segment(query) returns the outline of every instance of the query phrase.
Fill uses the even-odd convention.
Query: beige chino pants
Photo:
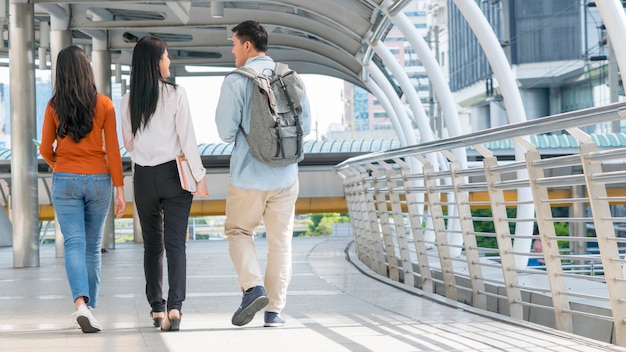
[[[292,186],[283,189],[272,191],[249,190],[241,189],[229,184],[226,205],[225,236],[229,244],[229,253],[238,276],[240,287],[242,291],[255,286],[264,286],[270,303],[264,310],[280,313],[286,304],[287,288],[291,279],[292,267],[291,241],[293,236],[293,229],[295,206],[299,191],[299,184],[297,180]],[[262,219],[265,225],[268,248],[266,269],[264,277],[258,259],[253,234]]]

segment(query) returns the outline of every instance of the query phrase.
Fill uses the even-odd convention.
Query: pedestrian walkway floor
[[[42,245],[40,249],[40,268],[12,268],[12,248],[0,248],[0,351],[73,351],[183,352],[204,351],[250,352],[311,351],[483,351],[626,351],[622,348],[528,323],[515,323],[511,320],[491,313],[477,314],[473,308],[426,295],[417,290],[403,290],[368,275],[369,271],[356,262],[349,237],[328,238],[295,238],[293,242],[294,271],[284,315],[288,324],[281,328],[263,328],[262,314],[258,314],[251,323],[243,327],[231,326],[230,320],[241,299],[235,274],[228,255],[227,242],[222,240],[190,241],[187,246],[188,260],[187,298],[184,304],[181,332],[163,332],[151,326],[150,309],[145,299],[141,244],[120,243],[103,255],[101,288],[99,302],[94,314],[103,327],[103,331],[95,334],[84,334],[73,326],[71,315],[73,309],[62,258],[55,258],[55,245]],[[259,238],[257,245],[261,258],[265,258],[266,242]]]

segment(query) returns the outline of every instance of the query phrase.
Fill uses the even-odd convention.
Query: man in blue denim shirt
[[[226,142],[236,142],[230,159],[230,177],[226,205],[225,235],[229,244],[229,253],[239,279],[240,288],[244,293],[241,305],[232,317],[232,324],[239,326],[248,324],[257,312],[265,307],[264,322],[266,327],[284,326],[285,320],[280,314],[286,303],[286,295],[292,272],[291,251],[295,205],[299,191],[297,164],[276,167],[264,164],[251,156],[247,142],[239,129],[240,125],[249,134],[251,104],[254,85],[253,80],[238,74],[225,76],[216,111],[216,122],[220,138]],[[237,67],[246,66],[258,72],[275,68],[275,63],[266,53],[268,36],[266,31],[257,21],[245,21],[233,28],[232,49]],[[268,251],[266,271],[264,276],[258,263],[253,234],[262,219],[265,223]],[[310,133],[310,108],[305,91],[302,100],[303,111],[300,117],[305,136]]]

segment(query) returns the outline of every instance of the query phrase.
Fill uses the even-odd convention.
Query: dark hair
[[[94,75],[89,58],[83,50],[76,46],[70,46],[61,50],[57,57],[54,94],[49,103],[54,108],[59,121],[59,125],[56,132],[59,137],[69,136],[77,143],[93,129],[93,121],[97,99],[97,91]]]
[[[129,102],[132,132],[134,136],[140,128],[144,128],[147,124],[155,111],[159,96],[159,83],[163,82],[167,86],[177,87],[176,85],[167,81],[162,77],[159,66],[160,60],[167,48],[165,41],[163,39],[153,36],[147,36],[140,39],[134,47],[131,65]]]
[[[251,20],[243,22],[232,28],[232,32],[235,33],[242,43],[246,41],[250,41],[258,52],[267,52],[268,35],[265,29],[259,22]]]

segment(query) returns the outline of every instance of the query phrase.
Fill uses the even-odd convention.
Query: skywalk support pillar
[[[60,51],[68,46],[72,45],[72,35],[69,29],[69,16],[64,9],[55,5],[50,5],[45,8],[51,13],[50,34],[51,77],[52,90],[54,90],[57,62],[57,58]],[[55,249],[56,257],[60,258],[64,256],[64,238],[57,220],[55,222]]]
[[[626,31],[626,14],[620,1],[616,0],[605,0],[603,1],[595,1],[598,10],[605,24],[607,31],[611,48],[615,55],[615,58],[623,79],[626,72],[626,44],[623,39],[623,35]]]
[[[111,68],[111,58],[110,54],[107,50],[107,37],[105,32],[98,31],[98,35],[92,34],[94,36],[92,40],[93,45],[92,56],[91,58],[95,77],[96,85],[98,92],[111,97],[112,93],[111,88],[111,79],[112,75]],[[115,229],[114,200],[112,195],[111,204],[104,226],[102,244],[102,248],[109,249],[115,248]],[[112,194],[114,195],[114,190]]]
[[[482,12],[474,0],[453,0],[467,21],[482,47],[492,69],[503,97],[509,123],[519,123],[527,120],[526,114],[519,90],[508,60],[496,35]],[[516,217],[520,219],[529,219],[534,217],[534,205],[528,203],[533,199],[529,188],[520,188],[517,193],[517,200],[518,204]],[[515,230],[515,235],[531,235],[533,231],[533,221],[517,222]],[[529,252],[531,244],[531,238],[515,238],[514,251],[519,252]],[[514,148],[516,161],[525,161],[524,155],[525,151],[517,142]],[[516,256],[516,267],[521,268],[526,266],[524,256]],[[518,170],[517,175],[518,179],[528,178],[526,170]]]
[[[52,66],[51,67],[51,80],[52,88],[54,88],[57,62],[57,58],[60,51],[68,46],[72,45],[72,33],[68,30],[54,30],[54,18],[52,18],[52,29],[50,34],[51,40],[51,45],[50,52]]]
[[[39,252],[39,230],[37,169],[36,145],[32,141],[36,139],[35,68],[35,42],[34,19],[34,4],[15,0],[11,0],[9,7],[10,18],[9,25],[9,36],[10,84],[11,148],[12,152],[11,165],[11,198],[10,203],[13,228],[13,264],[14,268],[31,267],[39,267],[40,263]]]

